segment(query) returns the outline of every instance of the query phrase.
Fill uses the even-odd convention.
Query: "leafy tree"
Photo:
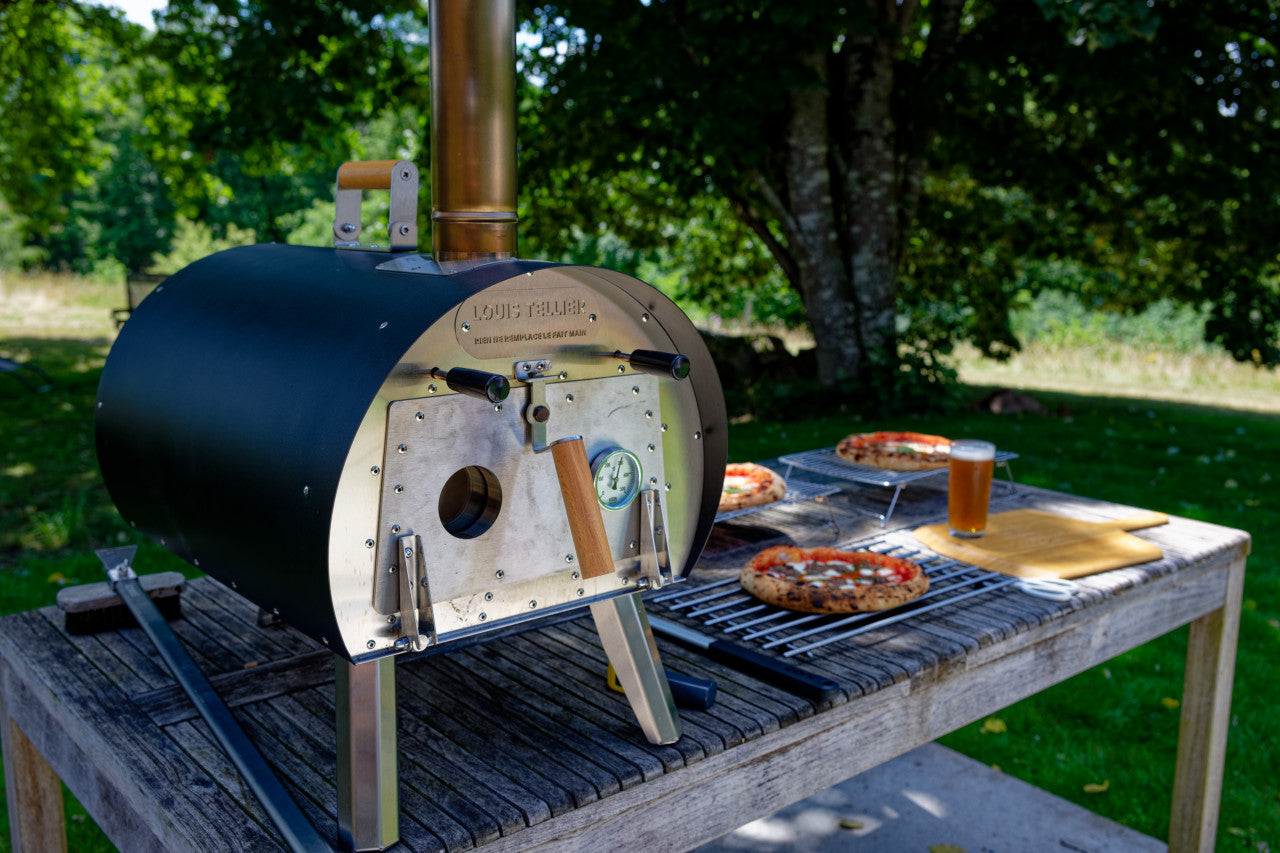
[[[804,324],[803,307],[766,246],[737,218],[727,200],[705,193],[684,197],[654,173],[637,169],[602,179],[581,180],[574,169],[545,172],[538,168],[536,149],[526,149],[523,172],[536,178],[521,182],[520,253],[524,256],[607,267],[642,277],[682,303],[687,311],[701,309],[727,321],[750,325],[753,321],[793,327]],[[521,138],[536,139],[542,134],[535,121],[522,129]]]
[[[1020,282],[1033,292],[1047,284],[1036,277],[1047,261],[1068,260],[1089,272],[1072,285],[1088,304],[1134,311],[1166,295],[1196,307],[1209,305],[1208,336],[1240,359],[1271,365],[1280,361],[1280,262],[1273,235],[1280,231],[1280,77],[1274,64],[1280,27],[1273,4],[1169,2],[1042,3],[1043,14],[997,14],[958,49],[957,68],[988,70],[968,74],[951,123],[941,126],[935,160],[940,174],[974,179],[987,192],[1017,200],[1018,214],[997,220],[1014,239],[1010,248],[1028,260],[1019,265]],[[992,63],[993,45],[1001,46],[1006,57]]]
[[[157,61],[147,85],[148,125],[154,140],[153,154],[188,219],[200,219],[220,230],[230,224],[253,228],[261,239],[284,241],[297,211],[320,197],[331,198],[335,168],[359,148],[359,127],[387,108],[426,103],[425,50],[414,49],[422,36],[410,12],[418,5],[410,0],[387,3],[368,0],[330,0],[302,5],[284,0],[202,2],[198,0],[172,0],[157,18],[158,27],[150,49]],[[401,140],[391,138],[381,148],[394,152]]]
[[[93,184],[91,176],[110,162],[114,151],[98,137],[98,125],[107,117],[122,110],[123,94],[111,72],[122,60],[116,46],[129,40],[129,26],[101,8],[38,0],[17,0],[0,5],[0,193],[22,216],[24,243],[43,244],[67,223],[71,195]]]
[[[1017,346],[1007,321],[1010,302],[1044,264],[1025,262],[1069,257],[1089,270],[1086,293],[1115,306],[1136,307],[1164,293],[1215,303],[1211,332],[1239,355],[1274,363],[1280,315],[1274,248],[1275,180],[1275,14],[1236,3],[1057,2],[1028,0],[830,3],[596,0],[526,10],[540,41],[524,58],[530,71],[546,82],[542,135],[527,162],[544,173],[568,172],[590,181],[645,169],[657,174],[669,200],[718,195],[759,239],[801,296],[818,348],[819,376],[826,385],[898,364],[900,341],[923,354],[961,334],[999,357]],[[657,216],[678,213],[679,201],[649,207]]]
[[[24,242],[25,217],[15,212],[4,198],[0,196],[0,282],[4,272],[17,272],[29,266],[34,266],[43,259],[44,253],[37,247],[32,247]]]
[[[137,81],[138,68],[133,58],[104,63],[104,82],[115,94],[115,98],[94,100],[95,142],[108,156],[87,174],[82,185],[66,195],[68,215],[64,223],[49,236],[50,260],[83,273],[109,260],[135,271],[147,269],[154,254],[167,248],[174,234],[175,208],[162,177],[150,158],[150,142],[144,127],[144,108]]]

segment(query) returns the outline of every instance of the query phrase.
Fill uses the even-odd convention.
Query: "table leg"
[[[1209,853],[1214,850],[1222,787],[1225,752],[1230,720],[1230,708],[1246,561],[1242,557],[1229,567],[1224,606],[1192,622],[1190,628],[1173,794],[1169,841],[1170,853],[1198,852]]]
[[[65,853],[67,846],[61,782],[45,759],[6,712],[3,716],[3,747],[5,780],[9,811],[11,846],[14,853]]]
[[[356,665],[335,654],[335,682],[338,812],[339,842],[344,849],[355,851],[380,851],[399,841],[398,814],[397,729],[395,694],[395,658],[390,656]]]

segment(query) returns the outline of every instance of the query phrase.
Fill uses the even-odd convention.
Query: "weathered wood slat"
[[[140,680],[151,687],[161,686],[171,681],[171,677],[160,661],[152,655],[144,653],[132,639],[136,637],[146,641],[140,629],[132,628],[92,636],[111,654]],[[61,627],[61,614],[54,608],[49,608],[41,614],[48,614],[48,618],[58,620],[52,623]]]
[[[227,588],[207,577],[200,583],[191,585],[184,595],[198,610],[248,645],[259,662],[279,660],[319,650],[320,646],[282,623],[276,626],[264,627],[258,625],[256,611],[246,606],[247,602],[242,597],[232,594]],[[240,602],[240,606],[231,606],[232,598]],[[213,594],[218,590],[225,591],[223,595]]]
[[[403,812],[414,802],[411,813],[437,836],[446,842],[449,850],[465,849],[498,839],[504,826],[511,830],[525,826],[518,811],[498,799],[468,776],[465,769],[456,764],[458,757],[446,743],[434,737],[426,723],[416,716],[405,715],[398,727],[400,737],[399,762],[400,790]],[[316,718],[317,724],[332,727],[335,716],[333,685],[328,684],[296,694],[294,698]]]
[[[442,697],[452,697],[453,701],[441,712],[454,714],[459,723],[470,726],[474,734],[487,744],[490,750],[505,751],[534,767],[544,768],[540,772],[564,787],[572,797],[575,807],[621,789],[618,777],[571,747],[572,733],[561,729],[552,740],[535,731],[534,713],[518,696],[493,687],[488,681],[454,664],[446,654],[433,658],[429,681]],[[402,672],[427,679],[427,674],[418,667],[403,667]]]
[[[464,659],[450,661],[456,666],[462,666],[498,689],[518,698],[512,706],[512,711],[538,731],[547,744],[560,744],[588,756],[617,780],[619,788],[632,786],[662,773],[661,763],[655,758],[597,725],[592,718],[572,713],[550,695],[552,691],[541,692],[522,677],[524,673],[491,655],[481,656],[468,649]],[[604,785],[599,790],[602,796],[607,792]],[[613,786],[608,786],[609,793],[613,793]]]
[[[132,851],[167,851],[192,849],[269,850],[275,841],[252,822],[234,800],[221,796],[211,779],[192,764],[163,733],[131,709],[127,698],[93,669],[80,663],[72,646],[39,615],[30,613],[4,616],[5,630],[0,631],[0,654],[11,666],[6,691],[7,710],[52,767],[61,768],[59,775],[117,846]],[[39,673],[38,681],[16,678],[18,672]]]
[[[230,672],[243,669],[245,665],[258,663],[261,654],[242,638],[211,618],[209,614],[199,608],[191,607],[191,612],[173,624],[173,629],[189,648],[197,649],[213,666],[215,672]]]
[[[720,715],[687,716],[681,725],[686,735],[696,737],[701,744],[704,755],[720,752],[727,746],[742,742],[748,733]],[[577,635],[567,630],[563,624],[539,633],[549,642],[563,643],[566,649],[584,648],[589,650],[589,657],[574,657],[580,660],[590,660],[599,669],[593,669],[589,663],[585,669],[588,677],[595,676],[594,688],[602,692],[608,690],[606,683],[608,660],[595,637],[587,639],[590,635]],[[631,717],[630,706],[628,702],[625,717]]]
[[[264,663],[297,655],[278,641],[285,631],[260,629],[256,619],[251,622],[242,620],[236,612],[229,611],[206,592],[213,584],[206,580],[205,584],[194,584],[184,596],[202,619],[191,621],[216,643],[234,652],[242,663]],[[315,651],[315,645],[306,650]]]
[[[165,733],[180,749],[188,755],[194,764],[207,774],[219,788],[241,801],[245,820],[254,822],[266,835],[270,835],[283,849],[284,841],[270,827],[272,822],[260,803],[251,795],[231,760],[220,746],[214,741],[208,727],[187,720],[166,728]]]
[[[473,831],[478,843],[513,833],[526,827],[526,810],[511,802],[508,795],[524,801],[527,795],[503,777],[482,767],[447,743],[442,743],[433,728],[425,721],[416,718],[399,725],[402,780],[439,805]],[[540,813],[538,823],[550,815]]]
[[[131,628],[119,631],[122,655],[130,649],[135,658],[151,662],[158,674],[152,686],[163,686],[172,682],[171,675],[155,652],[154,646],[144,632],[139,628]],[[222,655],[215,650],[213,658],[206,654],[203,635],[192,630],[185,618],[171,623],[175,634],[186,643],[186,648],[192,659],[206,676],[226,671],[226,665],[217,659]]]
[[[332,681],[334,677],[334,656],[331,652],[319,651],[279,660],[257,666],[210,676],[209,681],[226,704],[231,708],[288,694]],[[172,683],[166,686],[134,694],[133,701],[158,725],[162,726],[197,718],[197,712],[180,686]]]
[[[125,692],[129,694],[150,688],[162,675],[151,661],[145,661],[149,678],[143,678],[103,641],[108,635],[91,635],[72,636],[63,634],[85,660],[101,672],[108,681],[117,685]],[[54,617],[53,608],[40,610],[41,616]],[[54,623],[61,632],[62,624],[58,618]]]
[[[397,694],[434,711],[429,715],[432,730],[486,769],[484,776],[486,783],[520,810],[526,824],[538,823],[573,808],[575,795],[587,802],[596,799],[594,788],[579,779],[573,779],[565,770],[554,765],[541,772],[530,769],[530,764],[540,764],[539,755],[505,727],[495,726],[482,733],[471,728],[460,718],[474,715],[480,697],[463,695],[461,702],[452,701],[446,690],[439,689],[433,674],[420,667],[397,672]],[[556,769],[562,770],[559,775],[548,772]]]
[[[599,693],[582,687],[586,680],[579,667],[568,665],[566,678],[557,677],[566,670],[566,663],[549,656],[523,638],[515,638],[491,649],[495,659],[504,659],[520,671],[549,671],[553,680],[552,695],[565,709],[594,722],[598,728],[608,732],[614,740],[630,743],[635,749],[656,759],[663,772],[684,766],[683,753],[670,746],[653,746],[636,739],[634,723],[624,719],[625,699],[615,695],[603,696]],[[646,767],[646,780],[650,776]]]
[[[337,794],[333,782],[336,770],[336,760],[315,742],[307,738],[270,709],[260,704],[245,706],[236,714],[245,732],[274,770],[289,794],[322,837],[337,839]],[[203,720],[195,725],[203,726]]]
[[[751,706],[743,706],[730,698],[730,703],[726,705],[722,700],[717,713],[713,715],[694,711],[682,711],[682,718],[696,720],[700,726],[713,727],[716,720],[721,720],[733,727],[723,735],[730,744],[748,739],[760,736],[779,727],[782,723],[775,716],[763,714],[757,709]],[[584,620],[559,626],[564,632],[589,642],[598,638],[595,632]],[[664,656],[667,668],[671,668],[669,660]]]
[[[540,631],[522,635],[519,639],[521,647],[527,645],[536,648],[533,652],[563,675],[566,684],[585,700],[593,702],[613,716],[619,725],[619,730],[635,736],[634,719],[630,706],[625,698],[604,686],[607,662],[602,650],[583,643],[566,642],[563,636],[553,638]],[[702,759],[709,751],[718,752],[724,749],[723,738],[686,720],[682,726],[683,734],[679,741],[659,750],[676,752],[679,757],[678,767]]]
[[[475,844],[468,829],[441,810],[435,803],[405,787],[402,776],[401,793],[402,813],[400,817],[403,836],[411,850],[434,851],[469,849]],[[336,745],[334,712],[330,685],[328,698],[315,689],[301,690],[271,703],[290,720],[291,726],[287,731],[306,731],[314,741],[318,751],[315,768],[322,779],[330,780],[327,786],[332,790],[336,771]]]

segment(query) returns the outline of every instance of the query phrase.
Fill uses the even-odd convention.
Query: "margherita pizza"
[[[852,463],[899,471],[915,471],[946,467],[949,462],[951,440],[944,437],[913,432],[895,431],[881,431],[848,435],[840,441],[835,452],[843,459]]]
[[[914,562],[870,551],[843,551],[830,547],[809,548],[774,546],[756,555],[740,573],[740,582],[745,590],[765,603],[792,610],[810,613],[844,613],[886,610],[917,598],[928,590],[929,579],[920,566]]]
[[[754,463],[731,463],[726,466],[724,482],[718,508],[719,512],[734,510],[771,503],[780,499],[784,496],[786,489],[785,481],[780,475],[768,468]]]

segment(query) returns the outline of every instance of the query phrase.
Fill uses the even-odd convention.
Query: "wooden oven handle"
[[[615,569],[582,437],[575,436],[555,441],[549,445],[552,454],[582,578],[591,578],[612,574]]]
[[[339,168],[337,175],[338,189],[373,190],[390,190],[397,167],[406,161],[397,160],[380,160],[378,161],[351,161],[343,163]]]

